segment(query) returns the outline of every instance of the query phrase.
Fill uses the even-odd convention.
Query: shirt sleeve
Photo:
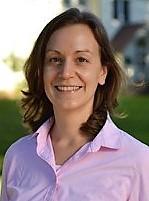
[[[8,167],[8,162],[7,155],[4,159],[3,166],[2,177],[2,181],[1,194],[0,201],[9,201],[7,194],[7,181]]]
[[[138,162],[136,169],[136,173],[133,184],[132,185],[132,191],[130,197],[128,201],[149,201],[149,146],[144,153],[143,151],[143,154],[141,154],[141,157],[139,161]]]

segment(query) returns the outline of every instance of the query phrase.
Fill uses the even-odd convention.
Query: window
[[[127,1],[124,1],[124,20],[126,23],[129,22],[129,1],[125,0]]]
[[[120,22],[124,23],[128,23],[129,21],[129,5],[130,7],[129,3],[130,4],[129,0],[113,0],[113,18],[120,21]]]
[[[115,0],[113,2],[113,17],[114,19],[118,19],[118,2],[119,1]]]

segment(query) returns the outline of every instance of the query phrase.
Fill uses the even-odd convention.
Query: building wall
[[[86,0],[84,6],[80,5],[79,2],[81,1],[77,0],[66,0],[66,2],[69,2],[69,6],[65,7],[64,5],[64,9],[66,9],[70,7],[74,7],[74,6],[79,8],[82,10],[88,10],[92,12],[98,16],[100,18],[104,25],[108,34],[110,39],[112,39],[119,29],[126,23],[124,20],[124,13],[121,13],[122,10],[123,12],[122,6],[124,6],[124,1],[130,2],[129,3],[129,10],[128,8],[129,14],[129,20],[127,23],[138,23],[147,21],[149,17],[149,0],[117,0],[120,9],[119,10],[119,16],[116,20],[114,17],[114,1],[116,0]],[[65,2],[63,0],[61,1]]]
[[[89,0],[91,1],[87,0],[85,1],[88,1],[88,10],[89,10],[99,17],[100,18],[101,18],[102,12],[102,1],[92,0],[93,1]]]
[[[131,0],[130,3],[131,19],[131,21],[132,23],[145,21],[147,18],[147,17],[149,10],[149,1],[147,0]]]
[[[112,14],[112,0],[101,0],[101,14],[100,16],[103,23],[107,31],[110,38],[114,35],[119,28],[120,27],[120,23],[119,22],[114,20]]]
[[[126,24],[125,23],[122,19],[122,14],[120,10],[120,18],[118,19],[114,19],[113,12],[113,1],[115,0],[92,0],[94,1],[89,1],[89,6],[92,12],[93,12],[98,16],[100,17],[107,31],[110,38],[112,38],[122,25]],[[143,22],[148,19],[149,15],[149,1],[147,0],[128,0],[129,2],[129,23],[134,23]],[[118,0],[118,3],[125,1],[123,0]]]

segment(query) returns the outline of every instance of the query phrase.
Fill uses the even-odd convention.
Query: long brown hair
[[[53,115],[53,109],[52,104],[47,97],[44,90],[43,79],[43,70],[45,55],[45,50],[48,42],[53,32],[62,27],[74,24],[85,24],[89,26],[95,38],[99,45],[99,49],[101,57],[101,62],[103,66],[107,66],[108,72],[105,84],[102,86],[98,85],[95,95],[93,108],[93,112],[90,116],[88,120],[82,124],[80,128],[82,132],[92,140],[97,134],[103,126],[106,120],[107,116],[107,112],[112,113],[114,109],[118,104],[117,98],[119,90],[121,86],[123,78],[123,73],[120,67],[115,58],[112,50],[110,46],[109,40],[106,32],[102,24],[98,18],[94,14],[87,12],[81,12],[75,8],[71,8],[56,17],[47,24],[40,34],[36,41],[32,51],[28,59],[25,64],[25,74],[27,82],[28,87],[27,91],[22,91],[24,95],[22,99],[22,107],[24,111],[24,123],[27,123],[34,132],[42,123]]]

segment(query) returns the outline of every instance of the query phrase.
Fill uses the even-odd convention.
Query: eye
[[[49,57],[49,62],[52,63],[57,64],[61,64],[63,61],[64,60],[60,57],[51,57],[50,59]]]
[[[85,63],[89,61],[85,58],[83,57],[78,57],[77,60],[78,62],[82,63],[86,62]]]

